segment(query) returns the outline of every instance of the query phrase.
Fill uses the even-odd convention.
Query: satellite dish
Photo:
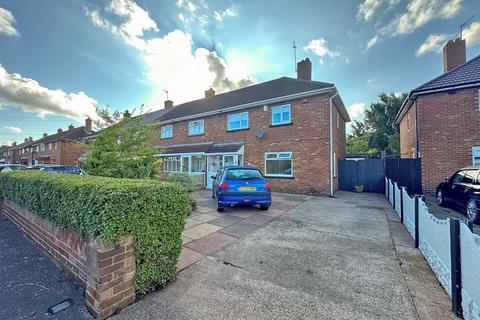
[[[259,139],[263,139],[265,135],[265,133],[263,129],[261,129],[256,132],[256,137]]]

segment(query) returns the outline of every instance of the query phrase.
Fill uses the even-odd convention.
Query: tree
[[[85,161],[84,168],[87,172],[92,175],[127,178],[152,178],[158,175],[161,163],[159,159],[153,156],[159,152],[154,148],[149,146],[153,133],[152,127],[144,122],[141,117],[129,118],[131,117],[125,117],[117,123],[100,131],[97,137],[93,143],[89,145]]]
[[[350,136],[347,141],[347,153],[351,154],[352,153],[364,153],[373,154],[375,151],[368,147],[370,135],[366,134],[367,135],[359,136]]]
[[[116,110],[111,113],[109,104],[104,107],[100,107],[97,105],[95,105],[96,112],[98,119],[93,122],[96,128],[100,130],[114,125],[120,122],[123,118],[132,116],[133,115],[140,115],[150,111],[145,111],[143,103],[139,108],[134,108],[130,113],[128,109],[123,113],[119,112],[121,111]]]

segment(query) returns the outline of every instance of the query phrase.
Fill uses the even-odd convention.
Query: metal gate
[[[385,192],[385,173],[386,164],[384,159],[368,159],[364,160],[355,161],[349,160],[339,160],[339,190],[348,191],[353,191],[355,186],[364,185],[364,192],[383,193]]]

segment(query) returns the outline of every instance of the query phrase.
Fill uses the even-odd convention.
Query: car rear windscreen
[[[261,179],[265,179],[262,175],[258,170],[254,169],[228,169],[226,175],[226,180],[246,180]]]

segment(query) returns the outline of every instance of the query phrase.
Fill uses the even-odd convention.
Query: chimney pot
[[[47,133],[43,133],[43,138],[45,138],[49,135]]]
[[[90,134],[92,127],[92,119],[88,118],[86,118],[85,121],[85,128],[88,134],[89,132]]]
[[[12,147],[15,147],[17,143],[16,142],[12,142]]]
[[[205,98],[207,98],[211,97],[215,95],[215,90],[212,88],[207,89],[209,90],[205,90],[204,95],[205,93]]]
[[[173,106],[173,101],[171,100],[165,100],[164,103],[164,108],[167,109],[172,108]]]
[[[64,131],[60,128],[58,128],[57,131],[57,133],[61,133]]]
[[[131,114],[128,109],[126,110],[125,110],[123,114],[123,118],[130,118],[131,116]]]
[[[32,137],[29,137],[28,139],[29,141],[33,141]]]
[[[72,124],[68,126],[68,130],[73,130],[75,128]]]
[[[302,60],[297,63],[297,79],[306,80],[311,81],[312,65],[312,64],[309,58],[305,58],[307,59]]]
[[[443,48],[443,62],[444,72],[449,71],[465,63],[466,63],[466,43],[465,39],[458,38],[448,41]]]
[[[25,137],[24,142],[28,142],[28,138],[26,138]]]

